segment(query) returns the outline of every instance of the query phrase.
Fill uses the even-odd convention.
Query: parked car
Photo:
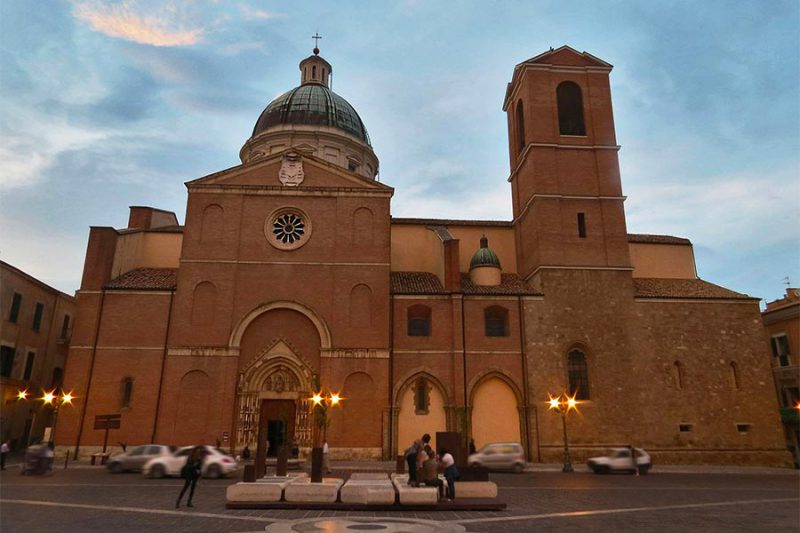
[[[523,471],[525,464],[524,454],[522,446],[518,443],[491,443],[484,446],[474,454],[469,455],[468,460],[468,465],[473,466],[482,466],[492,470],[511,470],[517,474]]]
[[[107,466],[108,470],[113,473],[120,473],[128,471],[141,471],[145,463],[152,459],[163,456],[171,455],[175,449],[164,445],[151,444],[132,447],[127,449],[124,453],[112,456],[108,461]]]
[[[169,455],[157,457],[145,463],[142,471],[144,476],[155,478],[160,478],[168,476],[179,476],[181,470],[195,446],[187,446],[179,449]],[[208,478],[218,478],[229,474],[238,468],[238,461],[215,447],[206,445],[202,446],[204,453],[202,464],[201,475]]]
[[[634,473],[635,471],[631,457],[631,451],[627,448],[612,448],[608,456],[596,457],[590,458],[587,463],[589,467],[594,473],[599,474],[614,472],[623,472]],[[640,474],[647,474],[652,465],[651,457],[646,451],[640,448],[634,448],[638,470]]]

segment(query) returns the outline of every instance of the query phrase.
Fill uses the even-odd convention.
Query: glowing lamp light
[[[71,404],[74,397],[71,391],[68,393],[64,393],[62,397],[62,403],[65,404]]]
[[[55,399],[55,395],[54,392],[56,391],[46,391],[42,397],[42,401],[47,404],[52,404]]]
[[[321,404],[323,398],[322,397],[321,393],[314,393],[314,395],[310,398],[313,403],[314,406],[317,406]]]
[[[560,405],[560,396],[554,397],[553,397],[548,393],[549,398],[548,402],[550,411],[551,410],[555,410],[559,409]]]
[[[27,389],[25,390],[19,390],[17,394],[17,399],[20,400],[27,400],[28,394],[29,394]]]
[[[797,401],[794,407],[796,409],[800,411],[800,401]]]
[[[330,404],[333,406],[337,406],[341,399],[338,393],[332,393],[330,397]]]
[[[577,410],[577,406],[578,402],[576,399],[576,395],[575,394],[571,397],[567,396],[566,402],[567,404],[567,409],[568,411],[573,409]]]

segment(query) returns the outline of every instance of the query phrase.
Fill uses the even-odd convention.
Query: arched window
[[[427,382],[424,378],[420,378],[415,384],[414,393],[415,414],[420,415],[428,414],[429,408],[429,386]]]
[[[677,390],[682,390],[684,382],[684,375],[683,366],[680,362],[676,360],[673,364],[672,370],[673,378],[674,385]]]
[[[132,400],[133,388],[133,378],[129,377],[125,377],[122,381],[121,388],[120,407],[125,408],[129,408]]]
[[[586,400],[590,399],[589,390],[588,369],[585,354],[579,350],[571,350],[568,355],[568,369],[569,391],[571,395],[575,395],[578,400]]]
[[[505,308],[498,306],[492,306],[485,309],[484,313],[485,323],[485,335],[492,337],[502,337],[508,335],[508,328],[507,324],[508,320],[508,312]]]
[[[736,362],[730,362],[729,366],[730,370],[731,382],[733,389],[740,389],[740,378],[738,368]]]
[[[582,93],[580,88],[575,82],[565,81],[560,84],[557,88],[557,102],[559,121],[559,127],[560,135],[575,135],[582,136],[586,135],[584,120]]]
[[[517,141],[518,151],[520,155],[524,149],[526,144],[525,137],[525,132],[524,113],[523,109],[522,100],[519,100],[516,107],[516,125]]]
[[[312,66],[312,78],[316,79],[316,66]]]
[[[431,328],[431,310],[428,306],[417,304],[409,307],[407,311],[407,332],[408,336],[430,336]]]

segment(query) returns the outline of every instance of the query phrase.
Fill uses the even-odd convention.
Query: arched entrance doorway
[[[319,371],[321,349],[330,347],[330,335],[324,323],[309,309],[294,302],[273,302],[259,307],[247,314],[237,325],[231,337],[230,347],[239,349],[239,366],[236,402],[236,445],[241,448],[247,446],[266,451],[267,456],[274,456],[281,445],[296,441],[299,447],[311,446],[311,431],[307,401],[315,373]]]

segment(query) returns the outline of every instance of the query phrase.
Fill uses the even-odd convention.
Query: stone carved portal
[[[295,402],[294,424],[289,424],[293,429],[294,435],[286,435],[287,441],[296,440],[300,447],[311,447],[311,422],[309,416],[308,397],[312,381],[312,372],[283,341],[279,341],[276,345],[266,350],[239,374],[239,381],[237,389],[238,399],[238,420],[236,434],[237,447],[243,448],[246,444],[254,451],[257,445],[261,410],[264,400],[289,400]]]

